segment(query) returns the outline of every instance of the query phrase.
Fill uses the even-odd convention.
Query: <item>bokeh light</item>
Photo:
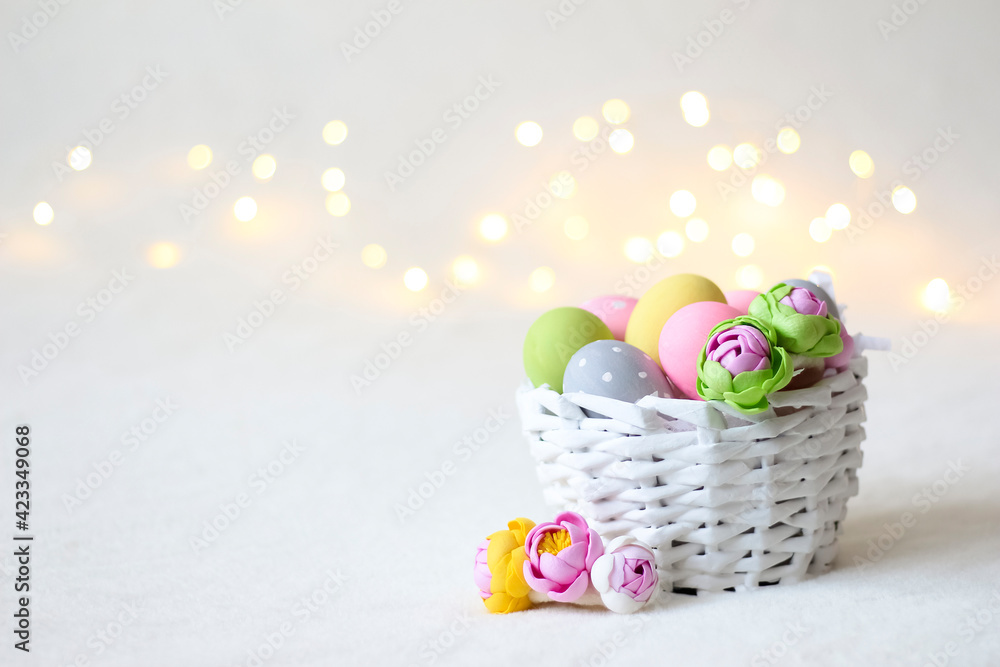
[[[425,271],[418,267],[413,267],[406,271],[404,275],[404,285],[410,290],[416,292],[425,288],[428,283],[428,277]]]
[[[33,208],[33,218],[36,223],[43,226],[50,224],[54,218],[54,210],[47,202],[41,201]]]
[[[351,203],[349,198],[344,192],[331,192],[327,197],[325,206],[328,213],[334,216],[339,217],[346,215],[351,210]]]
[[[322,133],[323,138],[326,143],[332,145],[340,145],[346,138],[348,131],[346,124],[339,120],[335,120],[327,123],[324,127]]]
[[[465,285],[471,285],[478,281],[480,272],[478,264],[475,259],[470,256],[465,255],[455,259],[452,265],[453,276],[458,283]]]
[[[820,243],[825,242],[831,238],[832,230],[828,222],[825,218],[820,217],[812,220],[809,227],[809,233],[812,239]]]
[[[541,127],[536,122],[527,121],[521,123],[516,127],[515,134],[518,142],[525,146],[530,147],[537,145],[542,140],[543,132]]]
[[[261,180],[268,180],[274,175],[276,168],[276,162],[273,156],[266,154],[262,154],[255,159],[252,164],[252,172],[255,177]]]
[[[589,222],[582,216],[576,215],[566,219],[564,223],[564,232],[569,239],[576,241],[584,240],[589,232]]]
[[[835,203],[828,208],[825,217],[831,228],[835,230],[843,230],[849,225],[851,218],[851,214],[847,206],[841,203]]]
[[[555,282],[555,275],[553,270],[548,267],[539,267],[529,276],[529,285],[531,290],[541,293],[546,291],[552,288]]]
[[[321,182],[324,189],[328,191],[333,192],[341,190],[345,184],[346,177],[343,171],[338,168],[329,168],[322,173]]]
[[[951,296],[950,289],[946,281],[940,278],[935,278],[928,283],[923,291],[922,298],[923,305],[928,309],[937,312],[944,312],[948,310],[951,304]]]
[[[669,208],[674,215],[681,218],[686,218],[690,216],[696,208],[697,204],[696,197],[689,191],[685,190],[681,190],[673,193],[670,198],[669,203]]]
[[[573,134],[578,140],[585,141],[589,141],[596,137],[599,131],[599,124],[597,120],[588,116],[577,118],[573,125]]]
[[[246,196],[238,199],[235,203],[233,209],[235,217],[242,222],[247,222],[254,219],[258,210],[257,202],[251,197]]]
[[[682,253],[684,246],[684,239],[681,234],[673,230],[669,230],[661,234],[657,240],[657,250],[664,256],[670,258],[676,257]]]
[[[187,160],[189,167],[196,170],[200,170],[205,168],[211,164],[212,160],[212,150],[206,145],[200,144],[191,148],[187,156]]]
[[[763,284],[764,276],[762,269],[758,265],[751,264],[744,266],[737,270],[735,278],[737,284],[740,289],[745,289],[749,290],[758,289]]]
[[[774,207],[778,206],[784,201],[785,195],[785,188],[779,181],[765,174],[760,174],[754,177],[751,186],[751,192],[754,199],[759,202],[768,206]]]
[[[709,232],[709,227],[707,222],[700,218],[691,218],[686,222],[685,231],[688,238],[694,242],[703,242],[708,238]]]
[[[619,128],[610,133],[609,140],[609,144],[614,152],[620,154],[624,154],[630,151],[634,144],[634,137],[627,129]]]
[[[685,121],[691,125],[697,127],[701,127],[708,123],[710,116],[707,100],[702,94],[696,91],[691,91],[686,93],[681,97],[680,104]]]
[[[369,268],[376,269],[382,268],[386,264],[387,258],[387,252],[381,245],[372,243],[365,246],[362,250],[361,255],[362,263]]]
[[[77,146],[70,151],[67,157],[67,162],[71,168],[77,171],[81,171],[89,167],[92,161],[92,155],[90,150],[83,146]]]
[[[874,166],[873,161],[869,154],[862,150],[857,150],[852,152],[849,158],[849,165],[852,172],[860,178],[868,178],[872,176],[874,172]]]
[[[755,242],[752,236],[747,233],[739,233],[733,237],[731,245],[733,251],[737,256],[746,257],[753,253],[755,246]]]
[[[631,261],[637,263],[643,263],[652,258],[654,250],[652,243],[647,238],[641,237],[632,237],[627,240],[624,247],[625,256]]]
[[[710,167],[714,170],[719,171],[723,171],[729,168],[733,162],[733,156],[728,146],[722,145],[717,145],[710,150],[707,156],[707,160]]]
[[[160,242],[154,244],[147,249],[146,258],[149,265],[155,268],[162,269],[169,268],[175,266],[179,260],[180,254],[178,247],[175,244],[167,242]]]
[[[779,131],[776,141],[779,151],[785,154],[791,154],[795,152],[800,148],[801,140],[799,135],[795,129],[786,126]]]
[[[570,172],[566,171],[560,171],[553,175],[550,180],[549,185],[550,192],[556,197],[564,199],[568,199],[572,197],[576,191],[577,185],[576,181]]]
[[[509,226],[506,218],[500,214],[494,213],[485,216],[480,222],[479,229],[481,237],[489,242],[496,242],[501,240],[507,235]]]
[[[733,151],[733,160],[737,166],[743,169],[750,169],[757,165],[762,159],[761,152],[753,144],[747,143],[743,143],[736,146]]]
[[[630,116],[630,108],[622,99],[612,99],[605,102],[602,108],[602,114],[609,123],[617,125],[626,122]]]
[[[917,204],[915,194],[908,187],[902,186],[897,186],[892,193],[892,202],[897,211],[904,214],[908,214],[915,210]]]

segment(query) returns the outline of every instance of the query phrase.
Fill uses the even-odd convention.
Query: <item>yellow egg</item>
[[[674,312],[691,303],[707,301],[726,303],[726,299],[721,289],[708,279],[694,274],[678,274],[662,280],[647,291],[638,301],[629,320],[626,330],[625,341],[650,355],[659,363],[659,342],[660,334],[666,322]]]

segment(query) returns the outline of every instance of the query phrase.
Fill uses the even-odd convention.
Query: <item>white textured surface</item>
[[[889,336],[900,346],[920,330],[919,291],[932,276],[963,284],[997,245],[996,132],[997,6],[987,2],[926,3],[900,32],[883,41],[875,22],[891,14],[892,3],[750,4],[737,23],[683,75],[672,68],[670,53],[728,4],[587,3],[553,34],[536,2],[450,7],[411,2],[361,58],[347,66],[336,47],[379,6],[247,0],[221,23],[207,1],[174,3],[72,2],[19,54],[1,50],[3,153],[0,170],[0,304],[6,331],[0,351],[0,541],[9,546],[12,501],[11,440],[15,422],[34,427],[34,651],[26,657],[10,649],[11,549],[0,548],[0,664],[67,665],[237,665],[286,622],[293,632],[266,665],[413,664],[601,664],[599,648],[615,644],[615,664],[771,664],[762,652],[795,640],[777,664],[923,664],[954,640],[959,651],[949,665],[995,665],[1000,651],[1000,614],[969,636],[965,623],[1000,594],[1000,501],[997,497],[997,290],[991,281],[902,367],[872,352],[865,457],[834,572],[793,587],[700,598],[667,595],[664,606],[636,620],[576,608],[546,608],[507,617],[486,617],[471,580],[471,560],[478,541],[513,516],[549,517],[513,409],[522,334],[540,310],[593,297],[636,269],[619,254],[625,236],[663,231],[666,194],[678,187],[693,189],[714,233],[658,273],[699,269],[729,287],[738,263],[727,248],[735,231],[752,231],[767,281],[803,274],[816,262],[832,266],[854,330]],[[516,211],[575,149],[568,127],[614,95],[632,104],[636,147],[627,159],[604,158],[579,177],[580,194],[553,207],[531,231],[489,248],[474,239],[474,222],[487,210]],[[804,130],[801,153],[773,165],[790,193],[782,208],[761,212],[744,193],[729,207],[719,205],[703,155],[712,144],[762,138],[824,82],[836,93]],[[914,186],[920,204],[912,216],[887,215],[853,245],[839,237],[822,246],[809,241],[804,227],[838,198],[860,206],[871,194],[844,169],[845,155],[859,146],[873,154],[883,188],[949,124],[963,136]],[[207,180],[183,165],[189,146],[209,142],[219,160],[238,159],[237,145],[283,104],[299,116],[272,146],[279,170],[266,187],[244,173],[193,225],[184,225],[176,208]],[[492,73],[505,85],[399,192],[389,196],[382,174],[483,77]],[[156,63],[171,75],[95,152],[91,168],[57,183],[50,166]],[[452,258],[467,252],[480,258],[485,279],[423,330],[410,319],[440,288]],[[288,298],[246,344],[230,354],[221,336],[277,285]],[[24,386],[15,370],[70,320],[82,330],[41,375]],[[400,331],[415,339],[373,385],[356,395],[348,379]],[[334,221],[323,212],[319,176],[330,165],[344,168],[353,205],[351,216]],[[280,277],[328,233],[342,250],[296,291]],[[124,461],[83,505],[68,513],[61,499],[117,448]],[[208,549],[194,553],[189,540],[241,492],[253,501]],[[136,280],[90,323],[76,309],[125,265]],[[120,438],[168,396],[180,407],[133,452]],[[689,88],[708,95],[714,120],[700,131],[681,123],[676,100]],[[454,471],[418,511],[401,522],[393,507],[442,467]],[[871,568],[853,565],[905,511],[918,519]],[[178,243],[184,261],[170,272],[144,268],[143,249],[160,239]],[[970,468],[925,514],[917,497],[959,459]],[[289,438],[305,449],[261,494],[257,470],[277,457]],[[124,603],[136,605],[136,620],[100,655],[97,634],[118,616]],[[348,577],[339,593],[307,615],[301,599],[325,584],[328,569]],[[242,228],[231,219],[232,200],[247,193],[259,198],[259,225]],[[560,234],[562,218],[574,212],[591,218],[589,241],[570,246]],[[513,143],[512,127],[530,117],[544,126],[546,139],[531,151]],[[540,297],[525,289],[527,274],[542,263],[556,269],[556,288]],[[492,410],[509,419],[478,451],[457,443],[486,424]],[[385,244],[391,260],[381,273],[368,272],[356,259],[369,241]],[[416,263],[428,269],[432,288],[417,296],[402,292],[401,273]],[[318,142],[323,122],[345,118],[352,134],[337,150]],[[4,34],[39,5],[19,0],[0,9]],[[31,209],[41,198],[52,202],[57,219],[45,229],[30,222]]]

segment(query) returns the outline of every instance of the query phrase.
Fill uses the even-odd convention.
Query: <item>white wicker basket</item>
[[[585,516],[605,539],[628,533],[654,547],[662,590],[692,593],[747,589],[802,580],[807,574],[826,572],[834,559],[847,499],[858,492],[856,472],[862,459],[866,359],[856,355],[846,369],[806,389],[779,392],[768,397],[772,408],[753,416],[744,415],[722,403],[647,397],[634,404],[580,393],[561,395],[546,387],[523,386],[518,392],[518,409],[548,502],[562,510],[573,510]],[[582,407],[610,418],[587,418]]]

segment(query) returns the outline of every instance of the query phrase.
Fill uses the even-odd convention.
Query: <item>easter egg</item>
[[[681,308],[669,318],[662,329],[658,343],[660,363],[669,379],[677,389],[689,398],[700,400],[696,387],[698,358],[707,341],[713,328],[723,321],[737,317],[744,313],[730,305],[713,301],[691,303]]]
[[[841,323],[840,337],[843,342],[843,348],[842,352],[830,357],[826,357],[824,360],[826,368],[830,368],[841,369],[847,366],[849,361],[853,356],[855,344],[851,335],[847,333],[842,321]]]
[[[747,315],[750,302],[761,293],[751,290],[732,290],[725,292],[726,301],[729,305],[739,310],[741,315]]]
[[[524,343],[523,356],[525,371],[532,383],[537,387],[547,383],[553,390],[562,393],[563,376],[568,362],[575,352],[587,344],[598,340],[613,339],[610,330],[596,315],[580,308],[570,307],[561,307],[546,312],[535,321],[528,330]]]
[[[672,397],[670,386],[658,364],[649,355],[626,343],[615,340],[600,340],[586,345],[575,353],[567,365],[563,381],[564,392],[580,392],[607,397],[631,403],[651,394],[661,397]]]
[[[840,318],[838,307],[834,299],[830,297],[828,293],[816,284],[806,280],[796,279],[781,280],[785,284],[794,287],[804,288],[811,292],[814,296],[827,303],[828,314],[836,319]]]
[[[635,298],[616,295],[610,295],[591,299],[580,305],[581,308],[598,316],[611,331],[615,339],[620,341],[624,340],[627,324],[637,301]]]
[[[627,325],[625,341],[637,347],[651,356],[659,363],[659,339],[664,325],[673,314],[686,305],[697,302],[712,301],[726,304],[726,299],[722,291],[708,279],[694,274],[678,274],[664,279],[653,286],[638,300]]]

